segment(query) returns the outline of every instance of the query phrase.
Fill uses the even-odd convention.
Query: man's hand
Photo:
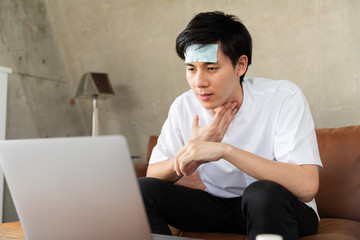
[[[238,109],[236,107],[238,103],[234,102],[232,103],[228,103],[217,108],[214,117],[210,123],[202,128],[198,126],[199,119],[198,115],[194,118],[191,131],[190,141],[178,152],[174,158],[174,170],[178,176],[186,175],[190,175],[202,164],[212,161],[216,161],[221,158],[222,154],[218,144],[214,144],[214,142],[221,142],[230,124]]]
[[[176,155],[174,161],[174,169],[177,175],[181,176],[182,174],[187,176],[192,174],[201,164],[213,161],[217,161],[222,158],[223,154],[222,148],[220,143],[208,142],[190,140]]]
[[[216,112],[214,117],[211,122],[207,125],[203,127],[199,127],[198,123],[199,119],[198,115],[194,118],[191,130],[190,140],[203,141],[217,142],[221,142],[230,124],[238,109],[236,107],[238,103],[234,102],[232,103],[228,103],[219,107],[215,110]]]

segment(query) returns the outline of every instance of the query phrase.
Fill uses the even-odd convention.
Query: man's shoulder
[[[170,112],[176,115],[182,115],[189,112],[194,112],[198,111],[201,106],[192,90],[189,90],[180,95],[175,99],[171,105],[170,110]]]
[[[244,80],[243,85],[252,92],[261,93],[282,93],[280,92],[292,94],[296,93],[300,91],[300,88],[294,83],[288,80],[275,80],[266,78],[258,77],[246,77],[248,78],[244,78]]]
[[[173,105],[180,105],[178,104],[182,105],[192,103],[195,99],[196,101],[196,97],[191,89],[185,92],[180,95],[174,100]]]

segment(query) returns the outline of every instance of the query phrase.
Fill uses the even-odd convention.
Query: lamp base
[[[98,124],[98,109],[97,102],[98,94],[97,96],[96,94],[92,96],[93,105],[92,110],[92,135],[93,137],[98,136],[99,129]]]

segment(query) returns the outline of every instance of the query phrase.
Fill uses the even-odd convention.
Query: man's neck
[[[234,92],[233,96],[232,96],[223,103],[223,105],[229,103],[237,102],[237,104],[236,108],[239,109],[242,105],[244,97],[243,88],[241,84],[238,90]],[[213,115],[214,114],[219,110],[222,105],[218,107],[217,108],[212,110]]]

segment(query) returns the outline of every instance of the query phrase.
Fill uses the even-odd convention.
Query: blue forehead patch
[[[192,44],[186,48],[185,55],[185,63],[198,62],[218,63],[217,62],[217,61],[218,44]]]

